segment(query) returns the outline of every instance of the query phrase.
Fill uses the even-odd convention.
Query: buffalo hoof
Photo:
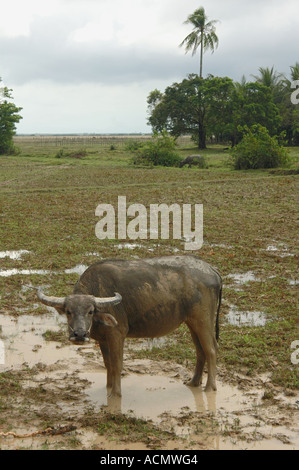
[[[197,380],[193,378],[193,379],[190,380],[183,383],[187,386],[193,387],[197,387],[203,383],[199,380]]]
[[[216,391],[217,391],[217,388],[215,384],[207,384],[205,388],[205,392]]]

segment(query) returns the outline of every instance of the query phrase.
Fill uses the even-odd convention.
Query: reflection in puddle
[[[236,326],[264,326],[267,321],[265,314],[259,311],[242,311],[238,310],[236,306],[231,305],[229,312],[225,317],[229,324]]]
[[[0,276],[5,277],[7,277],[15,275],[33,275],[31,274],[44,275],[53,274],[53,271],[45,270],[26,269],[22,269],[12,268],[14,269],[0,270]]]
[[[217,391],[205,392],[199,387],[197,388],[185,386],[180,379],[172,378],[166,376],[143,374],[133,374],[127,375],[122,378],[122,397],[110,399],[106,397],[106,374],[102,373],[86,372],[88,373],[81,373],[79,377],[86,379],[90,382],[90,386],[86,390],[89,400],[98,408],[102,406],[107,406],[110,411],[128,413],[133,410],[136,416],[150,419],[156,423],[161,422],[161,413],[169,413],[175,416],[183,410],[191,412],[196,411],[203,413],[208,412],[216,413],[218,409],[225,408],[229,411],[234,411],[242,410],[246,402],[246,398],[237,388],[219,383]],[[181,428],[180,434],[186,434],[188,431]],[[261,398],[257,396],[254,403]]]
[[[227,249],[231,249],[234,247],[231,245],[229,245],[221,243],[217,244],[219,243],[210,243],[206,242],[205,244],[204,242],[204,245],[211,246],[211,247],[215,247]]]
[[[0,251],[0,258],[2,258],[9,257],[10,259],[17,260],[21,259],[24,254],[26,254],[31,253],[27,250],[22,250],[23,249],[19,250],[3,251]]]
[[[79,264],[74,267],[75,268],[66,269],[64,272],[67,274],[77,274],[81,276],[85,271],[88,267],[87,265]]]
[[[53,314],[35,315],[22,315],[18,317],[13,317],[6,315],[0,315],[0,336],[5,348],[5,363],[0,366],[0,371],[27,363],[32,366],[39,362],[43,362],[46,364],[51,364],[61,358],[62,353],[57,348],[57,343],[51,341],[46,341],[42,335],[48,330],[55,331],[59,331],[64,325],[63,318],[56,313],[56,319]]]
[[[277,255],[281,257],[294,256],[294,254],[290,253],[287,246],[281,243],[278,243],[279,246],[273,245],[268,245],[265,251],[276,252]]]
[[[128,415],[132,414],[138,418],[149,420],[180,437],[195,441],[205,442],[205,446],[210,449],[265,449],[294,448],[298,439],[295,431],[278,425],[274,430],[271,426],[266,426],[263,419],[259,420],[257,412],[262,403],[262,390],[241,391],[237,387],[217,382],[217,391],[205,392],[200,388],[187,387],[178,379],[163,375],[131,374],[122,378],[122,398],[106,399],[106,374],[102,373],[87,372],[80,374],[81,379],[87,379],[90,384],[85,390],[89,400],[95,406],[95,411],[103,406],[112,413],[120,412]],[[250,438],[245,441],[223,437],[219,431],[236,427],[236,424]],[[202,421],[209,421],[214,423],[218,430],[206,433],[204,424],[201,432],[193,432]],[[288,437],[288,442],[286,446],[276,438],[276,431]],[[257,430],[261,433],[266,431],[269,437],[254,437]]]
[[[32,274],[41,275],[56,274],[59,272],[55,271],[39,269],[23,269],[14,268],[10,269],[0,270],[0,276],[3,277],[7,277],[17,275],[34,275]],[[87,265],[79,264],[74,267],[69,269],[65,269],[64,272],[67,274],[76,274],[81,275],[88,267]]]
[[[125,243],[121,244],[115,245],[116,248],[121,249],[132,249],[132,250],[136,248],[144,248],[144,246],[140,244],[136,243]]]
[[[244,284],[244,283],[253,281],[257,281],[259,280],[254,273],[255,272],[249,271],[245,273],[240,273],[230,274],[225,277],[233,279],[236,283],[240,284]]]

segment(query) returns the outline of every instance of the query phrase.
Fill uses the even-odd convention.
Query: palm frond
[[[212,20],[208,21],[208,17],[206,16],[204,8],[201,7],[196,10],[190,15],[188,17],[184,24],[191,24],[193,28],[192,32],[188,34],[179,46],[185,46],[185,51],[186,53],[192,50],[192,56],[194,56],[199,46],[201,46],[200,67],[200,76],[202,76],[202,56],[203,52],[209,49],[213,52],[218,46],[219,41],[215,31],[215,25],[219,20]]]

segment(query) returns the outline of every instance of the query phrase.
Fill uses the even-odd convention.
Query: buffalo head
[[[111,314],[102,312],[103,307],[111,306],[119,304],[123,298],[116,292],[114,297],[100,298],[91,295],[77,294],[73,294],[66,297],[59,297],[47,296],[38,289],[37,294],[40,301],[46,305],[54,307],[60,313],[65,313],[68,321],[69,335],[69,339],[76,343],[88,342],[90,339],[90,332],[93,322],[111,327],[115,327],[117,323],[116,319]]]

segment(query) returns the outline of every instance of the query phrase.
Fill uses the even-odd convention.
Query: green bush
[[[81,158],[87,155],[87,151],[85,149],[81,149],[69,151],[66,151],[66,150],[62,148],[56,153],[55,158],[66,158],[70,157],[71,158]]]
[[[231,155],[234,169],[245,169],[272,168],[285,165],[289,159],[287,150],[279,143],[279,138],[275,136],[273,137],[270,136],[268,130],[264,127],[258,124],[251,127],[250,129],[246,126],[239,130],[243,133],[243,137],[240,143],[232,149]]]
[[[174,138],[168,135],[167,131],[163,131],[164,132],[160,133],[155,132],[151,140],[142,145],[142,146],[137,152],[133,159],[134,164],[141,165],[146,165],[155,166],[159,165],[164,166],[178,166],[181,160],[180,155],[175,151],[176,143]]]
[[[143,146],[142,142],[141,142],[137,140],[128,140],[125,145],[125,150],[130,152],[134,152],[141,148]]]

